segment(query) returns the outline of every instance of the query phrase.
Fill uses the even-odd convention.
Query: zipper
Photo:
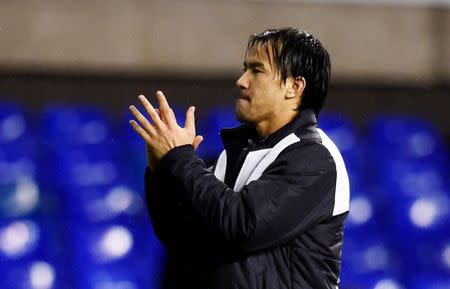
[[[226,179],[226,183],[231,185],[230,186],[230,187],[234,187],[237,177],[244,162],[247,156],[250,151],[256,145],[256,141],[251,143],[249,138],[249,141],[250,146],[243,148],[240,153],[231,171],[233,173]]]

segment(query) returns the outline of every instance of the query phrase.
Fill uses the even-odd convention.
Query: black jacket
[[[167,248],[168,256],[164,288],[227,289],[297,288],[307,289],[338,288],[344,220],[348,214],[349,202],[349,183],[344,163],[335,145],[318,127],[313,111],[304,110],[293,121],[263,140],[258,140],[254,126],[246,125],[235,128],[222,130],[221,135],[225,149],[213,169],[207,169],[204,163],[196,155],[191,145],[180,146],[172,150],[162,158],[155,172],[146,171],[146,192],[148,209],[155,234]]]

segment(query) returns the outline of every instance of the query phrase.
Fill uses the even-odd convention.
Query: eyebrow
[[[246,68],[254,69],[257,68],[262,68],[262,69],[264,68],[264,64],[262,62],[256,61],[252,61],[248,62],[244,61],[243,66]]]

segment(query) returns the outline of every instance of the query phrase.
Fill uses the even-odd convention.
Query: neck
[[[258,136],[262,139],[275,132],[289,123],[297,116],[299,112],[294,110],[289,110],[287,114],[286,111],[285,111],[276,115],[272,118],[267,120],[265,120],[255,125]]]

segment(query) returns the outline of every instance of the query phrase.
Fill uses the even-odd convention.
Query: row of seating
[[[0,281],[0,288],[134,288],[159,288],[165,251],[153,234],[146,214],[143,190],[143,170],[145,166],[144,144],[127,123],[128,115],[117,124],[98,108],[75,106],[52,106],[38,115],[28,115],[16,104],[0,104],[0,270],[6,274]],[[426,121],[411,117],[381,116],[374,119],[361,134],[353,123],[341,115],[322,113],[319,119],[320,127],[334,140],[341,151],[349,171],[351,186],[351,210],[346,226],[342,271],[342,289],[449,288],[448,272],[450,268],[449,208],[448,147],[433,127]],[[219,134],[220,128],[237,125],[232,108],[214,108],[197,122],[198,130],[206,139],[197,152],[210,164],[222,149]],[[184,111],[175,110],[178,119],[183,121]]]
[[[380,116],[369,124],[364,138],[360,138],[360,146],[363,150],[363,162],[359,168],[360,174],[350,174],[351,192],[350,214],[347,223],[343,254],[342,276],[343,284],[348,284],[350,288],[390,289],[411,288],[446,288],[450,286],[448,275],[450,264],[449,254],[450,246],[450,228],[448,224],[450,197],[448,178],[448,148],[435,129],[427,122],[413,117],[389,116]]]

